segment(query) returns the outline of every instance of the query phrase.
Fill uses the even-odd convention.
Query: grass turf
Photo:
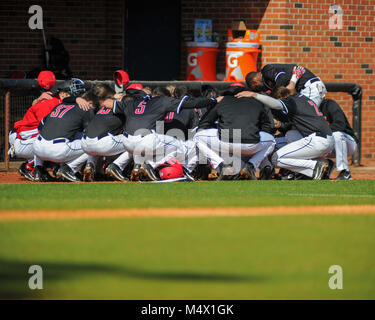
[[[154,299],[375,299],[375,215],[339,215],[335,216],[307,215],[303,216],[280,216],[189,218],[141,218],[90,220],[0,221],[0,298],[20,298],[93,299],[97,298]],[[0,209],[59,209],[145,207],[207,207],[296,205],[373,204],[375,199],[374,183],[370,181],[294,181],[282,182],[272,181],[242,182],[226,182],[159,184],[63,184],[0,185]],[[28,290],[28,267],[34,264],[42,265],[44,272],[44,290]],[[330,290],[328,268],[332,265],[340,265],[343,269],[344,290]]]
[[[25,209],[72,209],[95,208],[142,208],[153,207],[157,208],[168,207],[237,207],[260,206],[276,206],[283,205],[287,206],[316,205],[375,204],[375,181],[345,181],[339,182],[329,181],[238,181],[236,182],[211,182],[160,184],[145,183],[141,184],[110,184],[106,183],[84,184],[44,184],[22,185],[0,185],[0,210]]]
[[[113,299],[375,299],[375,235],[373,231],[375,226],[375,216],[331,216],[317,215],[310,216],[233,217],[207,218],[142,218],[99,220],[81,220],[0,222],[0,298]],[[30,265],[39,264],[44,270],[44,290],[28,290],[27,283],[30,276],[27,272]],[[331,290],[328,286],[329,277],[328,270],[331,265],[340,265],[343,269],[343,290]]]

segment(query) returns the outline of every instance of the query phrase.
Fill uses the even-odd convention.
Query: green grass
[[[124,219],[0,222],[0,298],[113,299],[375,299],[375,216],[330,216],[316,215],[312,216],[299,216],[192,218],[140,218]],[[38,264],[44,269],[44,290],[32,290],[27,289],[29,265]],[[331,290],[328,286],[329,277],[328,270],[331,265],[340,265],[343,269],[343,290]]]
[[[180,218],[147,218],[11,221],[0,221],[0,298],[113,299],[375,299],[375,215],[286,215],[284,216]],[[303,205],[326,205],[375,204],[375,186],[373,181],[285,181],[226,182],[159,184],[56,184],[0,185],[0,210],[25,209],[71,209],[90,208],[201,207]],[[42,266],[44,273],[44,290],[28,290],[28,267],[35,264]],[[329,277],[328,270],[331,265],[340,265],[343,269],[344,290],[331,290],[328,286]]]
[[[19,209],[71,209],[94,208],[131,208],[162,207],[229,207],[296,205],[370,204],[375,204],[375,181],[344,181],[340,182],[326,181],[239,181],[235,182],[212,182],[190,183],[158,184],[145,183],[141,184],[104,184],[99,183],[93,184],[44,184],[22,185],[0,185],[0,210]]]

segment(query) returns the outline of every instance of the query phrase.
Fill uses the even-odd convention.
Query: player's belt
[[[307,81],[306,81],[305,85],[309,82],[311,84],[318,81],[320,81],[322,80],[318,77],[314,77],[316,78],[312,78]]]
[[[64,138],[60,138],[62,139],[55,139],[53,140],[53,144],[61,143],[65,143],[66,141],[66,139]]]

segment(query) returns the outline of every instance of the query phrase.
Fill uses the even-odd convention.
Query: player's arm
[[[205,108],[210,108],[214,107],[217,103],[221,101],[223,97],[211,98],[203,98],[199,97],[197,98],[188,96],[184,96],[184,97],[180,99],[176,99],[172,98],[170,99],[170,103],[166,105],[166,111],[169,112],[175,112],[179,113],[179,112],[182,108],[184,109]]]
[[[299,66],[295,66],[293,69],[292,76],[289,82],[289,84],[285,87],[288,88],[290,90],[294,90],[297,82],[302,77],[305,72],[305,70],[303,67]]]
[[[43,93],[39,96],[39,97],[34,100],[33,99],[32,105],[34,105],[39,102],[43,100],[48,100],[53,98],[53,94],[50,92],[45,92]]]
[[[324,111],[323,112],[323,107],[322,110],[324,115],[331,120],[330,124],[329,124],[332,131],[344,131],[346,127],[347,121],[347,119],[343,111],[336,101],[330,99],[325,102],[328,104]]]

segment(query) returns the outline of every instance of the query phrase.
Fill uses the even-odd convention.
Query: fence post
[[[9,169],[9,157],[8,153],[9,147],[9,142],[8,138],[9,134],[10,116],[10,92],[8,91],[5,96],[5,128],[4,141],[5,151],[4,157],[5,171],[8,171]]]

